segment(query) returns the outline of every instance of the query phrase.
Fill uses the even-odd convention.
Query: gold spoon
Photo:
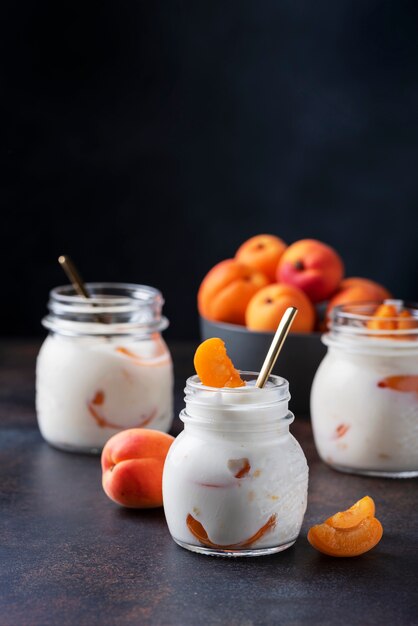
[[[279,324],[269,349],[256,382],[256,387],[263,388],[274,366],[288,334],[294,319],[298,311],[298,309],[294,307],[288,307],[286,310]]]
[[[69,279],[73,287],[77,294],[87,299],[92,298],[86,287],[84,282],[81,277],[76,267],[71,259],[68,255],[59,255],[58,261],[61,266]],[[98,323],[107,323],[105,318],[101,315],[96,315],[95,318]],[[93,306],[97,306],[94,303]]]
[[[70,281],[74,288],[77,294],[86,298],[90,298],[90,295],[79,273],[74,264],[69,256],[65,255],[60,255],[58,261],[65,272]]]

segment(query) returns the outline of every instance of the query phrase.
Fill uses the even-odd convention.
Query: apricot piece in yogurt
[[[395,306],[387,304],[381,304],[376,310],[373,315],[373,318],[367,322],[367,327],[372,330],[395,330],[397,327],[397,323],[395,318],[398,316]]]
[[[261,538],[271,529],[275,527],[277,519],[277,514],[272,514],[264,525],[260,527],[258,531],[249,538],[237,543],[229,545],[220,545],[211,541],[203,525],[190,514],[188,514],[186,521],[187,526],[192,535],[203,545],[207,547],[227,550],[248,548]]]
[[[348,431],[350,427],[346,424],[340,424],[336,429],[335,434],[335,438],[337,439],[343,437]]]
[[[396,391],[406,393],[418,393],[418,375],[396,375],[394,376],[389,376],[385,378],[380,380],[376,385],[380,388],[387,388]]]
[[[374,330],[409,330],[418,328],[418,320],[406,309],[398,311],[394,305],[384,304],[378,307],[374,313],[372,318],[367,323],[367,328]],[[405,339],[405,336],[392,336],[392,338]]]
[[[398,319],[397,323],[398,329],[403,330],[415,329],[418,328],[418,320],[413,317],[409,311],[405,309],[401,311],[398,315]]]
[[[383,534],[383,528],[378,519],[374,517],[375,510],[374,501],[367,495],[345,511],[337,513],[321,524],[313,526],[308,533],[308,542],[316,549],[326,555],[337,557],[351,557],[358,556],[370,550],[378,544]]]
[[[107,428],[120,430],[124,427],[119,423],[115,423],[109,420],[105,415],[103,411],[103,406],[105,402],[105,394],[103,390],[98,390],[92,399],[87,402],[87,408],[90,415],[95,421],[100,428]],[[158,410],[154,409],[147,415],[141,415],[138,419],[138,423],[134,425],[137,428],[143,428],[152,422],[155,418]]]
[[[202,383],[207,386],[223,388],[224,387],[240,387],[246,385],[235,368],[230,358],[228,357],[224,342],[218,338],[211,338],[200,344],[196,351],[194,358],[194,363],[195,369]]]

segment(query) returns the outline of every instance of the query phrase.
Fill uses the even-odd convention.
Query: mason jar
[[[302,449],[288,430],[295,417],[288,409],[289,393],[288,381],[276,376],[270,376],[264,388],[255,387],[257,373],[239,372],[246,385],[238,388],[213,388],[202,385],[197,375],[188,379],[186,385],[185,409],[179,414],[185,428],[171,446],[164,466],[163,481],[164,510],[171,535],[180,546],[202,554],[226,556],[255,556],[275,553],[290,547],[299,534],[307,504],[308,467]]]
[[[395,306],[397,311],[408,311],[411,317],[405,322],[405,317],[385,318],[381,323],[382,329],[374,328],[376,319],[373,315],[379,303],[344,305],[333,309],[329,332],[322,338],[328,350],[315,375],[311,393],[311,413],[313,432],[316,446],[321,459],[337,470],[360,474],[393,477],[409,477],[418,476],[418,311],[416,305],[408,306],[399,301],[385,301]]]
[[[167,432],[172,422],[173,406],[173,377],[171,355],[160,333],[169,325],[162,313],[163,298],[159,291],[149,286],[119,283],[89,283],[87,288],[91,297],[87,299],[76,294],[72,286],[57,287],[50,292],[49,313],[42,322],[49,332],[38,355],[36,373],[36,405],[39,428],[46,441],[56,447],[72,451],[99,453],[109,437],[121,430],[136,427],[157,429]]]

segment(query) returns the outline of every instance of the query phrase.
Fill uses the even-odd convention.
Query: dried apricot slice
[[[348,529],[334,528],[326,523],[314,526],[308,531],[308,540],[311,545],[320,552],[330,556],[341,557],[351,557],[358,556],[370,550],[378,544],[383,534],[383,529],[379,521],[374,517],[366,517],[357,525]]]
[[[338,512],[324,522],[335,529],[348,529],[358,525],[361,521],[367,517],[374,517],[375,513],[375,505],[373,500],[370,496],[365,496],[348,509],[342,512]]]
[[[212,338],[205,341],[199,345],[195,353],[194,360],[195,369],[202,383],[207,386],[217,387],[221,388],[226,387],[240,387],[246,385],[235,368],[230,358],[228,357],[224,342],[218,338]]]

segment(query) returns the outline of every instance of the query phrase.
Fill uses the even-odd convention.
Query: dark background
[[[240,243],[251,235],[271,231],[289,242],[306,237],[316,237],[334,246],[344,258],[348,275],[361,275],[383,282],[398,297],[418,300],[418,81],[418,3],[414,1],[341,0],[177,1],[4,1],[0,7],[1,161],[2,248],[2,332],[12,335],[41,334],[40,320],[45,311],[49,288],[66,281],[55,259],[63,252],[72,255],[86,280],[124,280],[154,285],[163,291],[170,320],[169,338],[197,337],[196,290],[205,273],[219,260],[232,256]]]

